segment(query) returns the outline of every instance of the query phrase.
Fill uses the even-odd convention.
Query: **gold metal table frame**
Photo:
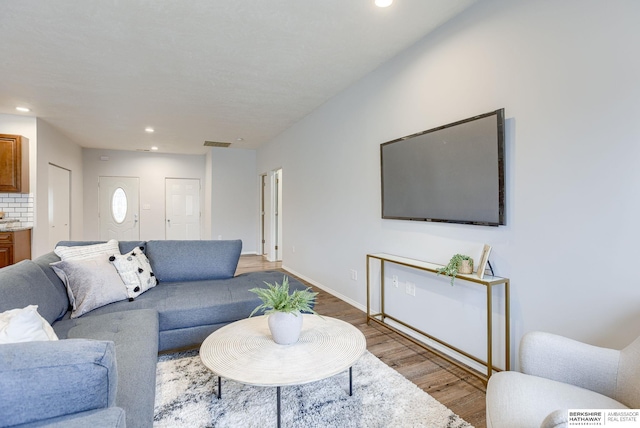
[[[383,253],[367,254],[366,258],[367,280],[367,323],[373,321],[392,330],[421,347],[435,353],[456,366],[476,376],[486,383],[493,373],[502,370],[493,364],[493,331],[492,292],[493,286],[504,285],[505,319],[505,370],[510,370],[510,282],[508,278],[492,276],[485,276],[482,280],[475,274],[466,275],[462,274],[457,275],[455,279],[477,283],[486,287],[487,331],[487,360],[485,361],[434,336],[418,329],[385,312],[385,263],[388,262],[437,274],[442,265],[435,264],[423,261]],[[481,373],[443,352],[419,340],[384,321],[388,319],[415,332],[487,368],[486,374]],[[380,312],[371,314],[371,269],[370,262],[372,258],[380,261]]]

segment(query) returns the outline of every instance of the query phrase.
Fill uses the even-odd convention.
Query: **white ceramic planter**
[[[279,344],[285,345],[289,345],[297,342],[301,332],[303,318],[299,312],[293,313],[276,312],[268,315],[268,324],[274,341]]]

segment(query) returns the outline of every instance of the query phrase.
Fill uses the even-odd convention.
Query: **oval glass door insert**
[[[119,187],[114,191],[112,196],[111,205],[111,209],[113,218],[115,222],[119,224],[123,223],[126,217],[128,205],[127,196],[123,188]]]

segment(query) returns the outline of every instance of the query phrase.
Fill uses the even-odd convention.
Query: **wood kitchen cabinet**
[[[0,232],[0,268],[17,263],[19,261],[31,258],[31,229],[22,229],[24,230],[12,231],[6,231]]]
[[[29,155],[28,151],[29,143],[28,139],[19,135],[0,134],[0,193],[29,193]]]

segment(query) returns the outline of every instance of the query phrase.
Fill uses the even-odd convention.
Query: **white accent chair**
[[[620,351],[590,345],[552,334],[540,332],[530,332],[523,337],[520,344],[520,367],[522,372],[506,371],[492,375],[487,385],[486,400],[486,428],[559,428],[567,426],[568,409],[640,409],[640,337]]]

